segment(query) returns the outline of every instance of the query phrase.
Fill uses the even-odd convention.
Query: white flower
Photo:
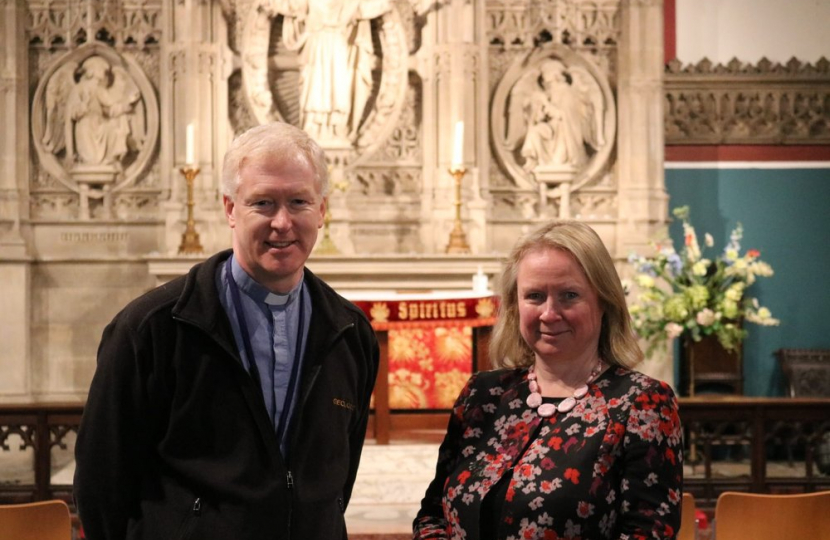
[[[673,322],[667,324],[664,328],[668,338],[672,339],[676,338],[682,334],[683,330],[683,326]]]
[[[698,312],[696,316],[696,322],[701,326],[710,326],[714,323],[716,319],[716,315],[710,308],[705,308]]]
[[[705,233],[704,238],[704,242],[706,247],[713,247],[714,245],[714,240],[711,234],[707,233]]]

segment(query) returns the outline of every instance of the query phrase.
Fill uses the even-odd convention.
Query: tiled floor
[[[363,453],[350,504],[345,515],[350,536],[353,540],[369,535],[375,540],[386,540],[378,534],[394,535],[386,538],[411,538],[411,525],[425,491],[434,474],[438,444],[394,444],[379,446],[367,440]]]

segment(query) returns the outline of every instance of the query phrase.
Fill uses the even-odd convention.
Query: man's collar
[[[279,294],[270,292],[267,288],[255,281],[238,263],[236,257],[232,257],[231,265],[233,277],[240,290],[257,302],[263,302],[270,305],[281,306],[293,301],[298,296],[303,284],[303,279],[287,294]]]

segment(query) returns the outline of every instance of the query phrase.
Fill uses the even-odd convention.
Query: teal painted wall
[[[747,324],[749,334],[744,344],[744,393],[748,396],[775,396],[784,394],[784,379],[773,353],[780,348],[811,348],[830,349],[830,169],[667,169],[665,175],[670,208],[689,204],[691,211],[691,219],[701,239],[705,231],[713,235],[717,252],[722,249],[737,221],[745,227],[741,251],[753,248],[761,251],[761,259],[773,267],[775,275],[769,278],[760,278],[748,291],[782,321],[778,328]],[[682,230],[679,223],[672,223],[669,230],[677,248],[681,246]]]

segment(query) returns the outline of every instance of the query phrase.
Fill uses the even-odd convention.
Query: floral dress
[[[508,369],[476,373],[469,380],[455,404],[444,441],[440,448],[435,477],[426,492],[413,526],[415,539],[437,538],[479,540],[482,501],[503,476],[510,477],[495,537],[501,540],[564,539],[675,539],[680,524],[682,489],[682,436],[675,395],[668,385],[637,372],[617,367],[608,369],[589,385],[589,391],[572,410],[543,419],[524,403],[528,395],[527,369]]]

